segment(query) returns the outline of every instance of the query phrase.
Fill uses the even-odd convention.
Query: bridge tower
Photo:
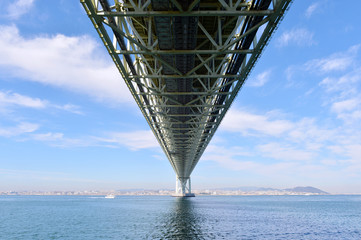
[[[144,116],[176,173],[176,196],[191,196],[191,187],[190,176],[228,109],[239,91],[290,4],[291,0],[109,0],[80,0],[86,12]]]
[[[176,191],[174,196],[179,197],[192,197],[196,196],[191,192],[191,179],[190,177],[186,178],[176,176]]]

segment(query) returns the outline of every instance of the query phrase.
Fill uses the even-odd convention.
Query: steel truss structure
[[[125,0],[114,0],[111,4],[106,0],[80,0],[83,6],[110,55],[175,171],[177,176],[177,193],[185,194],[187,180],[190,188],[190,176],[228,109],[239,91],[291,2],[291,0]]]

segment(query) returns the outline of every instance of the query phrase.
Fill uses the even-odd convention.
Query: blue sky
[[[175,184],[174,172],[123,82],[79,2],[69,1],[22,0],[18,1],[2,0],[0,5],[4,13],[0,16],[0,191],[17,190],[103,190],[135,188],[173,188]],[[353,5],[347,8],[342,1],[321,0],[317,1],[295,1],[268,45],[191,176],[193,188],[252,186],[284,188],[311,185],[333,193],[361,193],[361,28],[360,1],[350,1]]]

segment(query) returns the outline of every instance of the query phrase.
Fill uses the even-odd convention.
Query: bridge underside
[[[178,179],[188,179],[228,109],[256,62],[289,5],[291,0],[173,0],[125,0],[121,2],[115,0],[111,3],[106,0],[80,0],[93,24],[123,78],[176,173]],[[186,187],[177,188],[184,195]]]

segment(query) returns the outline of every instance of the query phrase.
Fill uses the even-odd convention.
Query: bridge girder
[[[251,71],[292,0],[208,0],[204,1],[150,0],[126,0],[122,2],[115,0],[110,4],[105,0],[80,0],[83,6],[115,64],[176,173],[178,178],[188,179],[237,94]]]

